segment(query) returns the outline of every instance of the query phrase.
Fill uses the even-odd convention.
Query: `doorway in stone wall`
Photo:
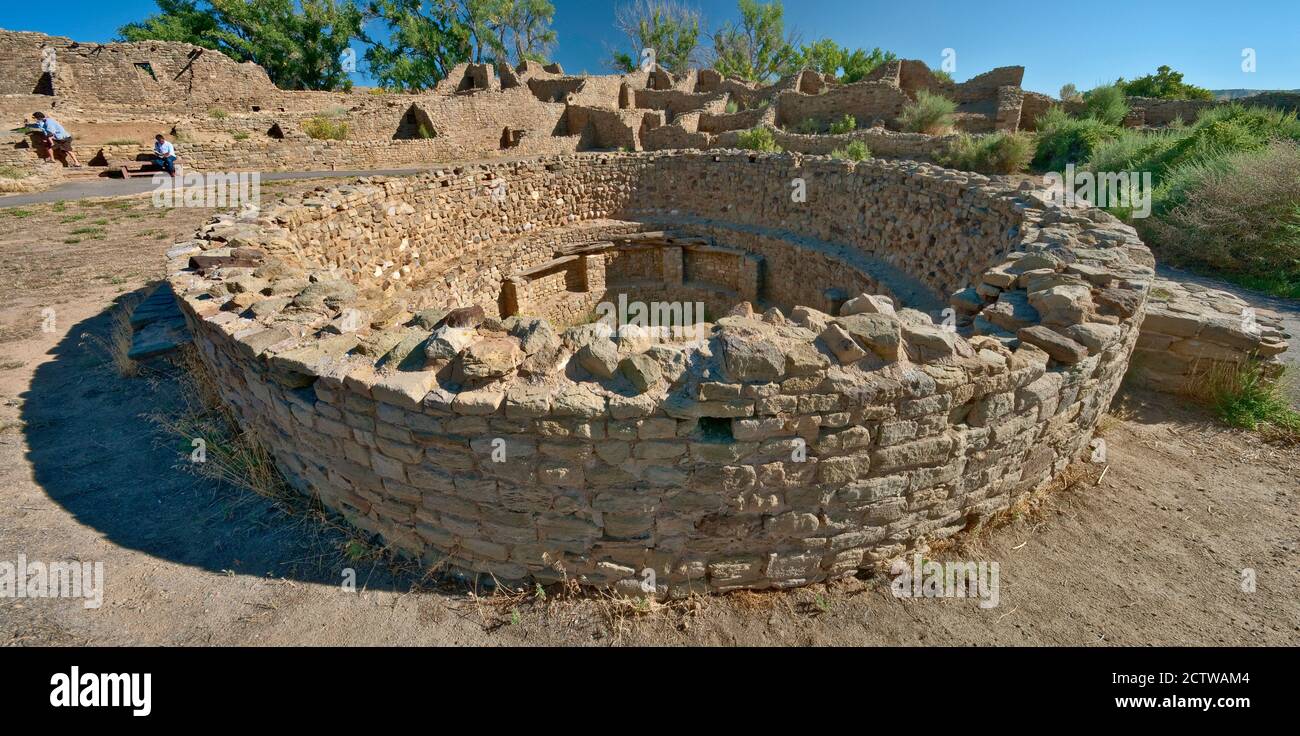
[[[417,105],[412,104],[403,115],[392,139],[397,140],[413,140],[432,139],[438,137],[438,133],[435,128],[429,115]]]

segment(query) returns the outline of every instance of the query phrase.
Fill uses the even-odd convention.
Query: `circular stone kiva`
[[[371,178],[271,203],[253,221],[222,215],[170,251],[170,276],[204,363],[240,424],[266,446],[289,483],[404,555],[445,570],[490,574],[503,581],[575,581],[639,594],[651,582],[660,598],[700,592],[789,587],[855,574],[954,534],[1051,482],[1086,449],[1127,368],[1153,273],[1151,255],[1132,229],[1099,211],[1065,209],[982,176],[917,163],[723,152],[580,155],[451,167],[408,178]]]

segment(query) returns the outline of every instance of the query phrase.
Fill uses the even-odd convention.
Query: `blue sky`
[[[1025,87],[1054,95],[1067,81],[1085,89],[1120,76],[1141,76],[1166,63],[1187,74],[1187,80],[1209,88],[1300,89],[1300,3],[1296,0],[1152,0],[1106,6],[1093,3],[1027,3],[1022,0],[934,0],[927,2],[891,0],[788,0],[786,25],[807,40],[828,36],[847,46],[881,47],[938,66],[945,48],[956,51],[956,77],[960,80],[997,66],[1019,64],[1027,67]],[[0,9],[0,27],[12,30],[32,30],[94,43],[112,40],[118,26],[155,12],[153,0],[64,0],[49,7],[7,0]],[[615,3],[608,0],[553,0],[557,8],[556,26],[560,42],[554,56],[569,72],[604,72],[609,50],[623,41],[612,27]],[[735,17],[735,0],[687,0],[704,12],[709,29]],[[1242,52],[1248,48],[1256,50],[1257,72],[1242,71]],[[361,73],[358,84],[368,83]]]

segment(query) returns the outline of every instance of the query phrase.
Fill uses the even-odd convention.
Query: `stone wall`
[[[837,120],[847,114],[854,116],[860,126],[868,126],[878,119],[892,125],[910,101],[906,94],[899,88],[884,82],[861,82],[854,84],[833,87],[821,95],[806,95],[796,92],[785,92],[777,98],[777,126],[788,128],[796,127],[805,120],[830,121]]]
[[[1252,308],[1247,302],[1228,292],[1192,283],[1179,283],[1162,279],[1156,281],[1151,292],[1141,333],[1128,376],[1135,383],[1159,391],[1182,394],[1195,393],[1207,376],[1235,371],[1251,361],[1260,362],[1266,376],[1277,377],[1284,369],[1280,357],[1287,350],[1289,335],[1284,332],[1279,315],[1269,310]]]
[[[241,64],[218,52],[186,44],[154,42],[95,44],[81,44],[66,38],[0,29],[0,94],[43,94],[93,103],[130,104],[151,107],[180,108],[191,104],[238,103],[276,96],[279,92],[262,68],[252,63]],[[54,72],[45,71],[45,49],[53,49]]]
[[[300,141],[252,140],[221,143],[178,143],[178,154],[183,165],[200,171],[302,171],[407,168],[423,167],[433,162],[484,157],[500,152],[500,145],[476,146],[454,137],[440,137],[426,140],[380,141],[360,141],[306,140]],[[539,137],[524,137],[519,147],[509,150],[512,155],[556,154],[576,151],[580,141],[575,137]]]
[[[1054,478],[1085,449],[1125,370],[1148,285],[1148,254],[1131,232],[1109,218],[1068,215],[991,185],[988,179],[910,163],[806,161],[790,156],[680,153],[584,156],[448,168],[419,177],[368,181],[316,192],[264,208],[257,223],[223,215],[171,252],[170,277],[218,386],[244,425],[266,444],[290,482],[403,553],[445,569],[491,573],[504,580],[574,580],[637,594],[651,569],[656,596],[796,585],[854,573],[959,531]],[[542,320],[478,318],[436,279],[447,263],[476,263],[479,281],[505,280],[519,259],[541,263],[557,254],[531,245],[553,233],[577,230],[576,243],[613,221],[675,224],[684,230],[737,234],[740,269],[753,275],[759,237],[776,249],[805,248],[906,277],[935,291],[906,300],[864,296],[841,305],[839,317],[813,308],[769,309],[759,318],[744,305],[685,341],[647,342],[638,330],[608,338],[589,325],[556,333]],[[976,303],[961,291],[954,298],[968,324],[997,319],[999,306],[1019,300],[1040,306],[1042,318],[1010,341],[998,334],[965,337],[907,306],[976,282],[985,286]],[[768,283],[824,281],[831,267],[812,259],[794,273],[767,274]],[[791,202],[788,183],[795,172],[809,178],[810,202]],[[405,308],[432,290],[443,310],[414,313]],[[695,265],[719,278],[727,268],[711,256]],[[508,198],[484,196],[497,180],[510,182]]]

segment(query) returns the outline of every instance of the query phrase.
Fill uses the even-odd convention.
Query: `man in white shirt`
[[[177,158],[175,147],[171,142],[168,142],[162,134],[156,135],[154,147],[155,156],[152,162],[154,165],[162,168],[170,175],[175,176],[175,162]]]

